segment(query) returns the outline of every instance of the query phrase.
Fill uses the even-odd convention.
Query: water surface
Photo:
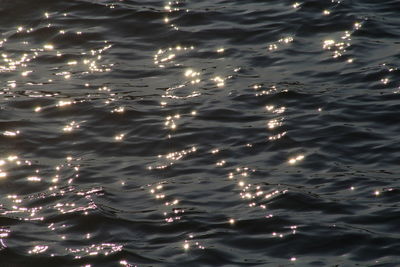
[[[399,164],[400,148],[398,111],[400,107],[399,50],[400,25],[399,4],[396,0],[288,1],[284,0],[200,1],[62,0],[10,1],[0,0],[0,266],[356,266],[396,266],[400,259]]]

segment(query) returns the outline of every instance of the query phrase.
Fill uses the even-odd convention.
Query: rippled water
[[[399,4],[398,0],[308,0],[296,2],[286,0],[202,1],[60,0],[0,0],[0,98],[0,266],[362,266],[397,266],[400,262],[399,159],[400,155],[399,92],[400,27]]]

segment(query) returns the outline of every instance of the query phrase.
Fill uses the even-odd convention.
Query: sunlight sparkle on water
[[[114,137],[116,141],[122,141],[123,137],[124,139],[125,134],[119,134]]]
[[[216,83],[217,87],[223,87],[225,84],[225,80],[219,76],[217,76],[212,79],[215,83]]]
[[[296,9],[300,7],[301,4],[297,2],[293,4],[292,7]]]
[[[299,156],[292,158],[290,158],[288,162],[290,163],[288,164],[294,164],[298,162],[299,161],[303,160],[305,156],[303,155],[299,155]]]
[[[125,109],[122,105],[121,107],[118,107],[112,110],[111,113],[122,113],[126,110]]]
[[[21,73],[21,76],[25,77],[32,73],[34,71],[29,70],[27,71],[25,71]]]
[[[73,101],[61,101],[63,100],[59,101],[57,105],[55,106],[59,107],[62,107],[70,105],[74,103]]]
[[[53,50],[54,48],[55,47],[51,44],[47,44],[42,47],[46,50]]]
[[[33,182],[40,182],[41,180],[41,178],[36,176],[30,176],[32,177],[28,177],[27,180]]]
[[[29,254],[39,254],[45,252],[48,248],[48,246],[44,245],[38,245],[36,246],[31,250],[28,251]]]
[[[66,132],[71,132],[75,129],[79,129],[80,127],[80,125],[74,121],[70,122],[70,123],[63,127],[63,131]]]
[[[184,243],[183,247],[184,247],[185,250],[188,250],[190,247],[189,243]]]
[[[133,267],[133,265],[129,264],[127,260],[121,260],[119,261],[120,265],[122,265],[128,267]],[[136,265],[134,266],[136,267]]]
[[[354,23],[354,28],[357,30],[361,28],[362,26],[362,24],[358,22]]]
[[[16,130],[18,131],[6,131],[2,134],[5,136],[9,136],[13,137],[18,135],[20,132],[21,131]]]
[[[7,160],[10,162],[12,162],[18,159],[18,156],[14,155],[11,155],[7,157]]]

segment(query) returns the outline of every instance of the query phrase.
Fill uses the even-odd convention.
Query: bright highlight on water
[[[399,2],[394,0],[370,1],[361,0],[245,1],[146,1],[118,0],[0,1],[0,145],[0,266],[307,266],[398,266],[400,252],[398,234],[399,170],[399,54],[400,22],[398,12]]]

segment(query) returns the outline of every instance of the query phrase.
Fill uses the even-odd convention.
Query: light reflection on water
[[[361,103],[354,104],[354,99],[364,97],[359,93],[336,93],[336,80],[359,79],[367,89],[400,88],[397,82],[398,68],[391,53],[384,62],[358,70],[358,62],[366,60],[357,51],[367,44],[365,34],[372,26],[365,17],[349,14],[345,25],[332,29],[332,18],[341,14],[344,1],[334,1],[314,6],[310,1],[294,2],[248,3],[165,1],[139,4],[128,1],[82,1],[67,3],[62,1],[31,20],[2,31],[0,73],[4,77],[0,92],[3,101],[0,134],[3,142],[0,163],[0,217],[6,221],[0,228],[0,250],[17,251],[24,256],[37,255],[44,257],[73,259],[83,266],[94,266],[102,260],[119,265],[177,263],[185,264],[240,265],[310,263],[306,243],[330,242],[325,237],[329,231],[333,240],[355,235],[349,228],[359,229],[362,224],[351,216],[353,203],[366,213],[372,213],[379,217],[397,187],[386,179],[376,183],[372,175],[350,169],[349,165],[363,163],[374,170],[382,159],[365,151],[378,150],[383,146],[375,140],[388,140],[390,135],[373,134],[380,126],[381,114],[370,123]],[[365,243],[376,241],[375,230],[384,236],[392,225],[383,230],[373,224],[362,231]],[[346,247],[336,255],[356,257],[357,249]],[[386,109],[367,95],[364,100],[377,110]],[[343,221],[340,230],[332,231],[331,226],[335,221]],[[358,176],[351,182],[341,180],[344,176]],[[364,131],[352,139],[347,136],[355,133],[357,128]],[[398,128],[390,126],[389,133],[394,136]],[[356,142],[365,140],[367,149]],[[308,25],[311,16],[317,25]],[[397,109],[397,104],[390,102],[389,107]],[[360,221],[370,217],[362,215]]]
[[[101,188],[93,188],[81,191],[75,188],[75,179],[79,179],[80,159],[75,159],[69,156],[66,163],[55,166],[56,174],[44,176],[28,176],[26,181],[39,183],[49,187],[45,189],[38,195],[29,195],[21,198],[17,195],[7,196],[14,204],[1,214],[11,216],[26,221],[44,221],[47,225],[47,229],[56,235],[59,242],[76,241],[67,234],[68,225],[53,221],[45,215],[50,209],[60,214],[66,214],[77,213],[85,217],[98,209],[91,195],[100,196],[104,193]],[[64,52],[54,43],[44,43],[41,48],[30,48],[31,53],[24,54],[18,59],[13,59],[3,53],[5,65],[1,67],[3,71],[20,71],[22,77],[29,77],[35,74],[34,64],[29,68],[28,62],[38,58],[49,57],[60,63],[48,70],[55,76],[45,82],[54,85],[66,82],[56,77],[67,80],[76,79],[81,79],[86,75],[111,71],[113,64],[101,64],[102,54],[113,46],[104,41],[105,47],[85,51],[79,50],[72,55]],[[162,97],[183,101],[196,97],[200,97],[205,86],[212,89],[225,88],[227,79],[233,78],[232,74],[225,74],[203,69],[201,71],[179,62],[179,58],[199,51],[193,46],[178,46],[159,49],[154,58],[154,64],[161,68],[185,67],[180,83],[173,82]],[[258,207],[266,211],[267,206],[264,200],[279,194],[283,194],[287,191],[272,190],[262,191],[261,187],[247,183],[242,179],[249,179],[248,173],[256,171],[245,167],[236,169],[234,174],[240,178],[234,178],[233,172],[229,172],[229,179],[237,180],[238,188],[233,191],[239,193],[238,198],[243,199],[249,208]],[[185,208],[180,208],[180,200],[172,195],[163,193],[163,183],[158,183],[150,187],[150,192],[162,206],[164,222],[170,224],[181,220],[185,213]],[[123,245],[112,243],[86,244],[81,240],[80,245],[72,247],[65,246],[66,251],[78,259],[83,257],[104,256],[118,252],[123,249]],[[162,170],[184,160],[190,154],[197,152],[197,147],[193,147],[159,156],[156,164],[147,166],[148,170],[158,169]],[[30,202],[49,197],[59,197],[76,199],[68,202],[58,201],[54,205],[28,207]],[[43,244],[29,248],[28,254],[48,254],[53,257],[59,255],[51,247],[51,243]],[[196,240],[194,234],[189,234],[183,241],[183,251],[196,249],[204,250],[206,247]],[[174,131],[179,130],[178,122],[181,118],[180,114],[166,116],[165,123],[166,129]],[[65,99],[56,101],[55,107],[62,109],[83,102],[75,98]],[[107,86],[101,86],[96,90],[109,94],[104,103],[106,105],[117,100],[112,89]],[[74,120],[61,127],[64,133],[68,133],[78,130],[84,121],[78,122]],[[281,126],[285,117],[278,117],[267,121],[268,128],[273,129]],[[293,41],[293,37],[286,37],[269,46],[269,50],[276,50],[280,44],[287,44]],[[177,1],[164,6],[167,13],[180,12],[181,8],[173,6],[181,3]],[[29,92],[30,97],[56,97],[59,93],[51,93]],[[257,92],[256,96],[274,93],[275,87],[266,91],[255,85]],[[285,107],[276,108],[272,106],[267,106],[268,112],[279,114],[284,113]],[[26,86],[19,81],[10,81],[8,90]],[[19,26],[16,33],[27,34],[35,31],[34,27],[27,30],[23,27]],[[111,113],[124,113],[126,107],[121,106],[111,109]],[[46,112],[46,108],[42,106],[35,106],[34,111],[42,114]],[[165,22],[175,30],[180,30],[176,24],[169,24],[170,19],[165,16]],[[125,136],[124,132],[114,136],[115,141],[122,141]],[[216,167],[224,167],[226,161],[222,159],[216,162]],[[216,53],[223,57],[225,48],[215,48]],[[59,31],[60,36],[73,32],[73,30],[64,29]],[[240,218],[235,219],[229,218],[229,224],[234,225],[240,222]],[[16,136],[18,132],[6,131],[5,136]],[[91,232],[85,234],[85,240],[91,241]],[[68,177],[61,174],[66,169],[70,170]],[[273,217],[272,213],[266,213],[265,219]],[[18,157],[8,157],[10,162],[15,161]],[[46,20],[55,17],[45,13]],[[235,67],[231,73],[239,71],[240,67]],[[217,154],[220,149],[214,149],[211,154]],[[197,115],[197,111],[190,111],[192,116]],[[122,259],[121,264],[128,266],[127,262]],[[75,35],[81,35],[85,32],[77,31]],[[90,87],[89,83],[85,83],[85,87]],[[169,133],[168,140],[173,137]],[[301,4],[295,4],[296,9]],[[3,237],[9,237],[7,232]],[[273,231],[272,236],[278,235]],[[116,8],[111,4],[109,8]],[[52,27],[50,22],[47,27]],[[39,174],[39,169],[34,172]]]
[[[17,195],[9,195],[10,206],[1,214],[27,221],[44,221],[47,229],[56,235],[60,241],[65,242],[71,239],[66,231],[70,226],[45,217],[49,210],[61,214],[77,213],[86,216],[99,209],[91,196],[101,196],[104,191],[100,188],[92,188],[85,190],[79,190],[74,187],[75,179],[79,179],[80,160],[69,156],[66,162],[55,166],[55,174],[49,175],[27,177],[27,182],[43,184],[41,194],[21,197]],[[59,49],[57,43],[44,43],[40,48],[31,48],[29,53],[10,56],[3,54],[3,60],[5,64],[1,67],[4,72],[21,72],[22,77],[32,77],[37,72],[33,65],[28,64],[34,59],[49,58],[57,63],[46,70],[51,72],[53,78],[46,81],[54,86],[72,79],[81,79],[86,75],[111,71],[113,64],[101,64],[102,54],[113,46],[104,41],[105,45],[101,48],[83,51],[79,49],[72,54]],[[201,97],[202,88],[209,85],[210,80],[213,84],[212,89],[219,88],[223,89],[226,85],[226,80],[233,76],[211,71],[199,70],[178,61],[180,57],[197,51],[194,46],[179,46],[159,49],[154,58],[154,64],[161,68],[188,67],[184,71],[181,83],[169,85],[162,97],[185,101],[193,97]],[[239,187],[233,190],[239,192],[238,198],[244,199],[249,208],[258,207],[264,210],[268,209],[265,200],[286,192],[252,185],[249,181],[248,173],[256,171],[248,168],[236,168],[235,177],[230,171],[229,178],[237,182]],[[163,192],[163,184],[159,183],[150,187],[150,192],[160,204],[165,207],[163,214],[165,223],[175,223],[185,216],[185,208],[179,208],[180,200],[171,195]],[[105,243],[93,244],[80,240],[80,245],[72,247],[66,246],[66,251],[78,259],[89,256],[104,256],[121,251],[124,246],[113,243]],[[197,147],[193,147],[159,156],[156,164],[148,166],[148,170],[157,169],[164,169],[186,159],[189,155],[197,153]],[[281,127],[284,119],[280,114],[285,113],[285,107],[276,108],[272,106],[267,106],[267,111],[280,116],[267,121],[268,128],[273,129]],[[38,254],[49,253],[52,257],[57,255],[49,244],[40,244],[28,249],[28,254]],[[183,240],[183,250],[191,250],[195,247],[204,251],[205,247],[191,235]],[[178,122],[182,116],[178,114],[166,116],[165,125],[168,130],[179,131]],[[30,206],[30,202],[49,197],[72,199],[66,202],[57,200],[54,204],[43,206]],[[117,100],[112,89],[107,86],[100,86],[97,91],[109,94],[104,103],[107,105]],[[75,98],[59,100],[54,105],[58,108],[63,109],[82,102]],[[67,133],[78,130],[85,121],[78,122],[73,120],[62,126],[62,130]],[[164,7],[167,13],[175,13],[181,11],[180,1],[170,2]],[[278,50],[278,45],[287,44],[293,41],[293,37],[286,37],[269,46],[269,50]],[[21,35],[34,33],[37,29],[19,26],[16,32]],[[65,29],[59,30],[59,35],[74,34],[78,36],[86,34],[84,32]],[[9,88],[11,95],[14,89],[26,86],[20,82],[11,81]],[[30,92],[28,96],[43,97],[54,97],[58,94],[46,94]],[[52,27],[51,20],[56,14],[50,15],[46,11],[45,16],[48,29]],[[257,86],[257,96],[265,94],[274,93],[274,87],[270,90],[265,91]],[[169,17],[164,17],[165,23],[175,30],[179,30],[179,26],[171,23]],[[44,116],[47,110],[42,106],[36,106],[34,110]],[[112,113],[124,113],[125,109],[122,105],[111,110]],[[124,132],[114,136],[116,141],[122,141],[125,136]],[[224,167],[226,161],[221,159],[216,162],[216,167]],[[225,48],[215,48],[217,53],[224,57]],[[240,218],[236,219],[230,218],[229,223],[234,225],[240,222]],[[13,136],[20,132],[6,131],[4,135]],[[19,162],[17,157],[8,157],[9,162]],[[91,243],[91,232],[85,234],[86,240]],[[301,3],[294,3],[293,8],[299,8]],[[217,154],[220,149],[214,149],[211,154]],[[129,265],[126,261],[122,260],[121,265]],[[115,5],[108,5],[109,9],[115,9]],[[7,179],[12,179],[13,174],[9,173]],[[267,213],[266,218],[271,218],[273,214]],[[191,111],[191,115],[197,115],[197,111]],[[43,83],[43,79],[34,76]],[[8,238],[8,233],[1,237]],[[39,72],[45,77],[43,70]],[[85,87],[90,86],[85,81]],[[278,235],[273,231],[272,236]],[[41,172],[36,169],[35,174]],[[283,136],[285,132],[277,136]],[[63,175],[67,171],[67,176]]]

